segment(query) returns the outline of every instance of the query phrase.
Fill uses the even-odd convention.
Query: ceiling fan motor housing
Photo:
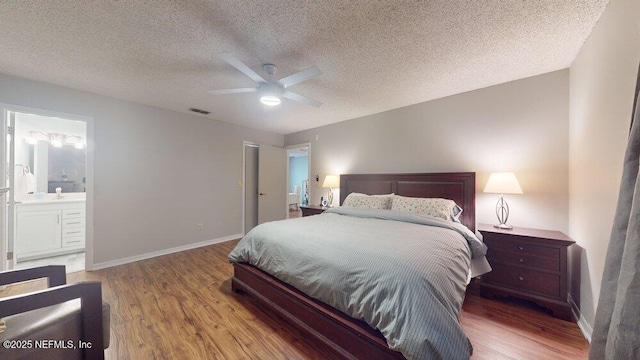
[[[263,64],[262,67],[265,72],[271,76],[275,75],[275,74],[277,71],[277,66],[273,64]]]

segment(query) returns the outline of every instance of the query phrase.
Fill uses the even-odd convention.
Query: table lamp
[[[332,188],[336,188],[340,186],[338,176],[334,175],[326,175],[323,182],[322,187],[325,188],[329,188],[328,194],[327,197],[327,206],[331,206],[333,199],[333,193]]]
[[[496,205],[496,214],[499,221],[499,225],[494,225],[494,227],[502,229],[513,229],[511,225],[506,224],[509,214],[509,207],[507,203],[504,199],[504,194],[523,194],[522,190],[516,177],[513,172],[502,172],[498,173],[491,173],[483,192],[486,193],[491,193],[500,194],[500,198]]]

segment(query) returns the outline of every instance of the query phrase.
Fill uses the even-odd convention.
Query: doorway
[[[270,221],[281,220],[287,218],[286,207],[286,171],[287,166],[285,148],[249,142],[244,141],[243,146],[243,231],[244,235],[259,224]]]
[[[70,116],[29,109],[4,109],[7,128],[7,169],[6,184],[10,189],[6,208],[7,228],[3,250],[7,255],[7,268],[28,268],[47,265],[65,265],[68,273],[85,269],[86,224],[87,158],[87,122]]]
[[[309,204],[309,165],[310,153],[309,155],[310,144],[304,144],[287,147],[287,178],[288,200],[288,218],[292,218],[301,217],[301,211],[300,206],[304,206]]]

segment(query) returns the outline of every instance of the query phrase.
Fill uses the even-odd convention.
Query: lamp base
[[[513,226],[505,224],[497,224],[499,225],[494,225],[495,228],[497,228],[505,230],[509,230],[513,229]]]

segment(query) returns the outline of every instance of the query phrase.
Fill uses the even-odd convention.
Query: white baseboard
[[[97,270],[111,267],[156,257],[206,246],[219,243],[241,238],[243,234],[236,234],[205,241],[157,251],[115,260],[94,264],[92,268],[86,270]]]
[[[578,325],[586,339],[587,339],[589,343],[591,343],[592,337],[593,328],[592,327],[581,314],[578,320]]]
[[[592,327],[581,314],[579,309],[569,293],[568,298],[572,311],[576,319],[578,319],[577,323],[585,338],[591,343],[593,329]]]

